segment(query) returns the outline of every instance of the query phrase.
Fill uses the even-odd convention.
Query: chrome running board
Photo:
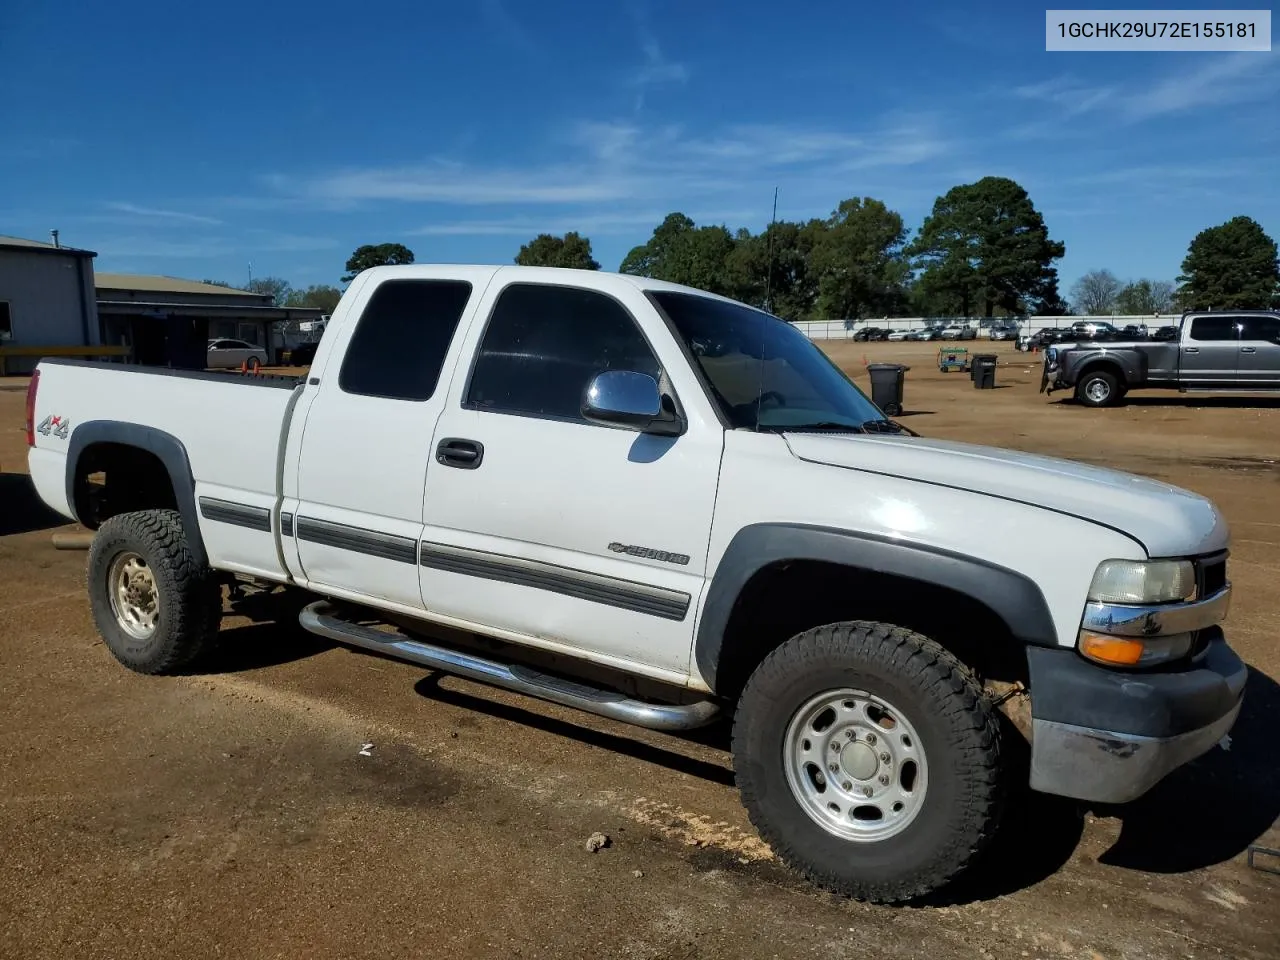
[[[719,707],[708,700],[680,705],[657,704],[627,698],[624,694],[545,674],[521,665],[507,665],[455,650],[381,631],[340,618],[332,603],[319,601],[306,606],[299,614],[299,624],[309,632],[342,643],[356,646],[427,667],[649,729],[664,731],[683,731],[705,726],[719,715]]]

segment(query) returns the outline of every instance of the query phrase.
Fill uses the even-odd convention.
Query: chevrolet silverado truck
[[[1085,406],[1100,407],[1118,404],[1131,389],[1150,388],[1175,389],[1181,391],[1280,391],[1280,313],[1273,311],[1227,311],[1185,314],[1175,340],[1108,341],[1093,343],[1066,343],[1046,348],[1040,391],[1050,395],[1056,390],[1073,390],[1077,401]]]
[[[96,531],[87,562],[88,602],[107,648],[126,668],[149,674],[180,672],[215,641],[229,579],[303,595],[302,626],[334,641],[651,729],[680,731],[731,718],[735,779],[750,819],[781,860],[828,890],[876,902],[907,901],[942,887],[974,864],[998,829],[1006,797],[1018,786],[1098,803],[1128,802],[1224,739],[1240,710],[1247,668],[1226,643],[1228,525],[1211,501],[1163,483],[1056,459],[920,437],[896,425],[810,340],[782,319],[720,296],[637,276],[531,267],[409,265],[368,269],[350,283],[301,380],[48,359],[38,365],[26,402],[30,476],[46,504]]]

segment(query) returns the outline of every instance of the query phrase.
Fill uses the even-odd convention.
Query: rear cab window
[[[391,279],[378,284],[365,307],[345,351],[339,376],[339,387],[344,393],[419,402],[430,399],[436,391],[444,360],[471,295],[472,287],[469,281],[438,279]]]

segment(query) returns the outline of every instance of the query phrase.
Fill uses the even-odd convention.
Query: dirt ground
[[[224,644],[197,674],[178,678],[142,678],[115,665],[92,628],[83,586],[84,553],[53,550],[49,536],[59,525],[32,498],[25,472],[22,380],[0,381],[0,699],[0,957],[578,957],[1069,958],[1280,957],[1280,877],[1246,865],[1249,843],[1280,847],[1280,654],[1274,639],[1280,630],[1280,404],[1278,400],[1134,395],[1126,407],[1096,412],[1038,394],[1038,361],[1001,344],[996,390],[974,391],[966,374],[937,372],[935,344],[836,344],[827,349],[866,386],[863,358],[908,362],[904,422],[920,433],[1071,457],[1161,478],[1208,495],[1224,508],[1233,530],[1231,640],[1253,669],[1230,752],[1216,749],[1125,809],[1090,810],[1040,797],[1024,801],[986,869],[928,906],[874,907],[819,894],[775,863],[755,837],[736,797],[723,728],[684,738],[651,733],[331,645],[296,628],[293,600],[241,606],[224,621]],[[590,854],[583,845],[595,830],[610,836],[610,846]]]

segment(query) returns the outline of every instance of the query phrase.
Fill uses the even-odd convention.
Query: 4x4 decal
[[[52,415],[47,417],[37,426],[37,432],[45,436],[53,436],[59,439],[67,439],[70,426],[70,419]]]

